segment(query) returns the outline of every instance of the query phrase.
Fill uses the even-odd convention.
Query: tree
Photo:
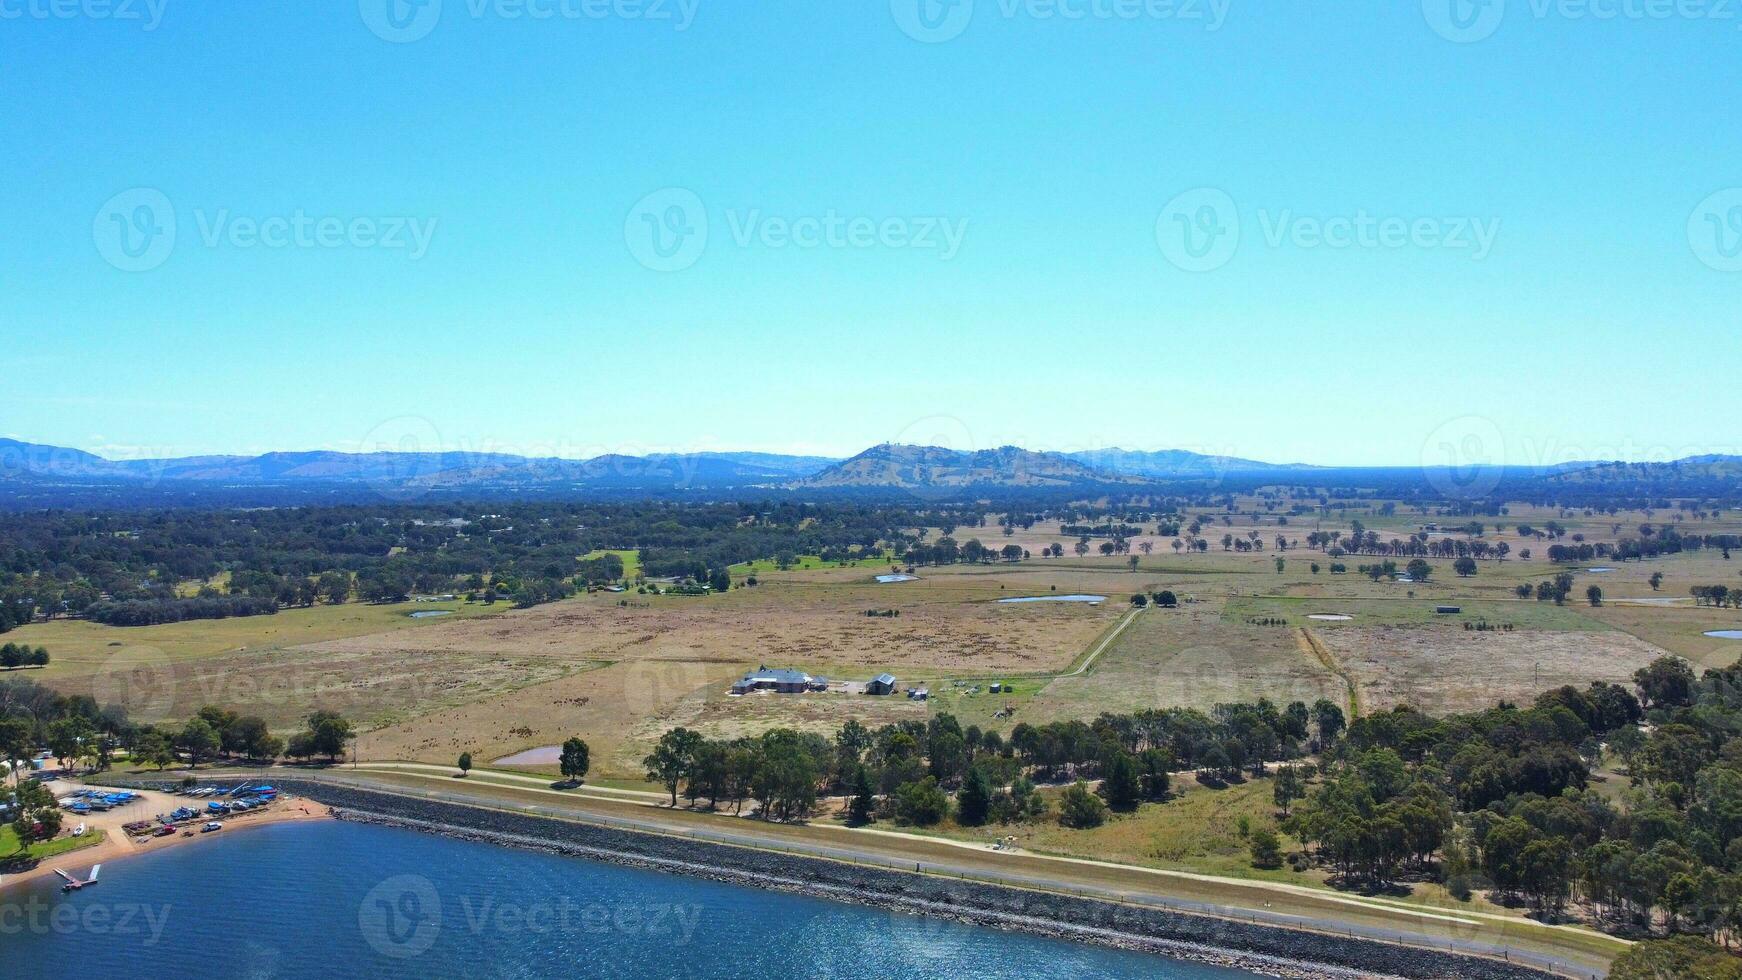
[[[671,795],[671,806],[675,807],[677,802],[677,788],[681,780],[690,773],[695,755],[703,740],[701,734],[679,727],[668,731],[662,736],[652,752],[643,759],[647,778],[662,783]]]
[[[949,802],[947,796],[932,776],[927,776],[920,780],[902,784],[895,792],[895,810],[898,821],[917,826],[930,826],[939,822],[947,815]]]
[[[1311,707],[1321,747],[1327,747],[1335,741],[1346,725],[1345,716],[1341,707],[1327,699],[1320,699]]]
[[[27,842],[51,839],[58,834],[62,824],[62,813],[54,796],[41,782],[35,779],[26,779],[19,782],[11,794],[11,801],[17,812],[12,826],[20,842]]]
[[[1635,672],[1634,680],[1647,707],[1656,708],[1672,708],[1691,704],[1695,678],[1692,668],[1687,662],[1673,656],[1666,656]]]
[[[207,720],[197,717],[187,722],[177,739],[178,745],[188,755],[191,765],[195,767],[217,753],[221,743],[218,735]]]
[[[1478,569],[1476,561],[1468,556],[1461,556],[1454,561],[1453,566],[1455,573],[1461,577],[1469,577],[1475,575]]]
[[[1249,841],[1249,847],[1252,863],[1255,868],[1271,870],[1282,867],[1282,857],[1280,840],[1275,832],[1268,828],[1261,828],[1253,833]]]
[[[1410,561],[1407,565],[1405,570],[1407,574],[1414,582],[1421,583],[1428,581],[1432,573],[1432,568],[1425,560],[1418,558]]]
[[[131,756],[140,765],[154,765],[160,772],[175,761],[175,755],[168,741],[162,733],[155,731],[146,731],[136,738],[132,747]]]
[[[1614,961],[1608,975],[1611,980],[1661,980],[1672,977],[1693,980],[1742,980],[1742,962],[1709,940],[1692,936],[1676,936],[1665,940],[1649,940],[1635,944]]]
[[[1304,782],[1297,767],[1291,765],[1279,767],[1273,785],[1273,801],[1286,817],[1289,813],[1293,802],[1306,796]]]
[[[1103,779],[1099,792],[1111,809],[1121,811],[1135,810],[1143,796],[1138,766],[1131,754],[1123,751],[1115,751],[1102,763]]]
[[[1654,591],[1660,591],[1664,576],[1661,572],[1654,572],[1649,579],[1649,584]]]
[[[1178,604],[1177,596],[1172,591],[1164,590],[1154,596],[1156,606],[1163,608],[1175,608]]]
[[[1593,607],[1598,607],[1602,605],[1603,595],[1601,588],[1596,585],[1590,585],[1586,591],[1586,595],[1589,605]]]
[[[351,724],[336,712],[325,710],[318,710],[307,717],[307,747],[312,755],[326,755],[331,762],[337,762],[344,753],[349,742],[355,737]]]
[[[1099,797],[1089,791],[1084,783],[1079,780],[1064,791],[1060,798],[1060,824],[1076,829],[1091,829],[1104,823],[1107,816],[1107,806]]]
[[[563,777],[572,783],[578,784],[585,776],[590,767],[590,751],[586,742],[578,737],[571,737],[562,744],[559,760],[559,769]]]
[[[462,752],[458,759],[458,764],[462,777],[466,776],[472,767],[473,761],[472,756],[470,752]]]
[[[957,798],[959,822],[965,826],[979,826],[986,823],[993,793],[993,788],[990,780],[980,766],[975,766],[970,769]]]
[[[227,726],[219,730],[223,746],[226,751],[238,753],[249,759],[269,759],[283,750],[283,742],[271,734],[266,722],[258,716],[235,717]]]
[[[340,571],[329,571],[321,574],[316,583],[316,591],[328,603],[334,605],[344,604],[349,598],[352,587],[350,574]]]
[[[875,800],[872,783],[867,768],[859,764],[854,771],[854,778],[852,782],[853,794],[849,804],[849,824],[856,826],[861,826],[871,822]]]
[[[84,753],[84,746],[95,737],[95,733],[88,720],[77,716],[71,716],[51,722],[47,731],[47,743],[50,750],[63,766],[70,760],[79,759]]]

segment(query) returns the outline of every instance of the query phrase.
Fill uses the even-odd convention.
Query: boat
[[[80,822],[71,832],[71,836],[76,838],[81,837],[86,833],[86,824]]]

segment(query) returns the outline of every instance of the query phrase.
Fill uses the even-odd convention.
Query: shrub
[[[1076,829],[1089,829],[1102,825],[1107,817],[1107,805],[1097,796],[1088,790],[1083,782],[1079,781],[1064,791],[1060,800],[1060,824]]]
[[[1267,828],[1262,828],[1252,833],[1249,844],[1252,865],[1256,868],[1270,870],[1281,868],[1283,862],[1280,841],[1275,832]]]
[[[938,823],[947,815],[949,803],[947,796],[934,777],[928,776],[921,780],[902,784],[895,791],[895,811],[898,822],[919,826],[930,826]]]

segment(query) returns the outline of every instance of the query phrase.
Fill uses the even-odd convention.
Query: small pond
[[[552,745],[534,748],[494,760],[493,765],[523,766],[556,765],[561,761],[561,745]]]
[[[1352,620],[1352,616],[1341,614],[1322,614],[1309,614],[1307,618],[1311,620],[1322,621],[1331,621],[1336,622]]]
[[[884,584],[888,584],[912,581],[918,580],[918,576],[902,574],[885,574],[876,576],[876,582]]]
[[[409,614],[410,618],[417,619],[428,619],[448,616],[453,614],[453,610],[426,610],[413,612]]]
[[[1068,602],[1098,604],[1106,601],[1107,596],[1095,595],[1058,595],[1054,596],[1041,596],[1008,598],[996,600],[999,604],[1008,604],[1046,602]]]
[[[1742,640],[1742,630],[1733,630],[1720,630],[1708,631],[1703,635],[1713,638],[1733,640]]]

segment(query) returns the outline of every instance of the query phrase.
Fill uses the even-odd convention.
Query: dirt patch
[[[1545,690],[1568,683],[1581,688],[1596,680],[1629,683],[1634,671],[1666,653],[1663,649],[1620,631],[1553,632],[1549,631],[1467,631],[1456,627],[1347,627],[1314,632],[1356,682],[1364,710],[1372,712],[1407,703],[1433,714],[1484,709],[1501,700],[1527,701]]]

